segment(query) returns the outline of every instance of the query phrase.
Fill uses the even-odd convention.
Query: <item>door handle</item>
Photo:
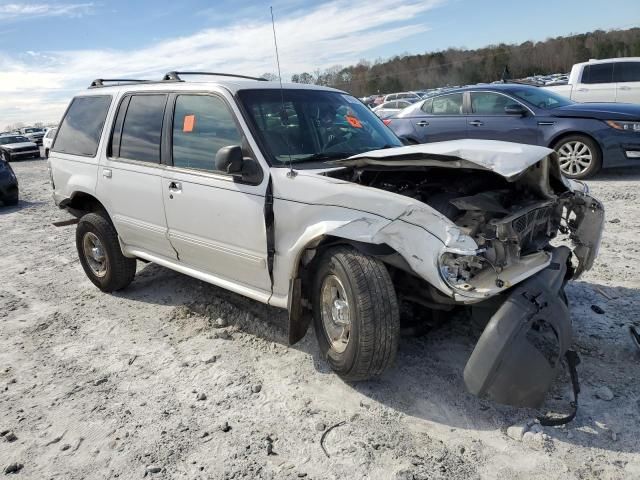
[[[617,88],[619,88],[619,90],[631,90],[631,87],[627,86],[621,86]]]
[[[182,188],[181,182],[171,181],[169,184],[169,191],[175,192],[179,192],[183,189]]]
[[[428,126],[429,124],[429,122],[425,121],[421,121],[416,123],[416,126],[423,127]]]
[[[587,92],[590,90],[586,88],[581,88],[576,91],[581,92]]]
[[[112,170],[106,168],[102,170],[103,177],[107,178],[111,178],[112,176]]]
[[[478,127],[479,126],[483,126],[484,124],[483,122],[478,120],[473,120],[475,121],[470,121],[469,124],[470,125]]]

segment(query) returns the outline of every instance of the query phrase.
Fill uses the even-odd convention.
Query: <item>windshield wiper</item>
[[[342,159],[350,156],[354,154],[350,152],[320,152],[315,154],[311,155],[300,160],[298,160],[302,162],[315,161]]]

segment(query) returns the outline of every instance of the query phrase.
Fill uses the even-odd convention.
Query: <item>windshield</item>
[[[400,141],[369,108],[350,95],[327,91],[294,89],[265,89],[261,90],[245,90],[237,92],[264,146],[273,166],[284,166],[290,162],[295,163],[326,160],[342,158],[372,150],[403,146]]]
[[[0,145],[8,144],[25,142],[29,142],[30,140],[29,141],[26,137],[20,136],[9,136],[5,137],[0,137]]]
[[[35,128],[25,128],[24,131],[24,133],[34,133],[39,132],[42,130]]]
[[[565,97],[537,87],[533,87],[531,88],[516,88],[510,91],[512,94],[533,106],[543,109],[552,109],[572,104],[572,101]]]

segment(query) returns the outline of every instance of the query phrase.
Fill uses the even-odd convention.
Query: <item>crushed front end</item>
[[[429,206],[431,214],[417,204],[395,220],[420,225],[444,241],[435,261],[439,279],[434,281],[420,248],[415,248],[414,260],[405,254],[414,273],[429,282],[429,288],[412,288],[411,297],[425,305],[468,305],[473,312],[480,311],[488,323],[465,368],[464,379],[470,392],[507,404],[530,407],[537,406],[543,401],[572,342],[571,320],[564,290],[566,282],[592,267],[600,244],[604,221],[604,209],[601,203],[590,195],[586,185],[565,179],[560,173],[555,152],[545,149],[544,155],[507,175],[504,166],[509,159],[496,154],[487,160],[486,152],[469,150],[455,160],[428,156],[421,162],[396,162],[391,169],[389,164],[361,165],[352,171],[351,181],[409,196]],[[446,224],[434,223],[433,210],[448,220]]]

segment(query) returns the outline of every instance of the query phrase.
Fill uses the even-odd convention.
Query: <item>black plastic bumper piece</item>
[[[489,321],[467,363],[464,372],[464,381],[469,391],[476,395],[489,398],[499,403],[522,407],[537,407],[542,403],[557,374],[560,365],[572,341],[571,321],[569,311],[561,293],[567,276],[568,261],[571,255],[569,248],[563,246],[553,250],[551,264],[545,269],[518,285],[510,292]]]

